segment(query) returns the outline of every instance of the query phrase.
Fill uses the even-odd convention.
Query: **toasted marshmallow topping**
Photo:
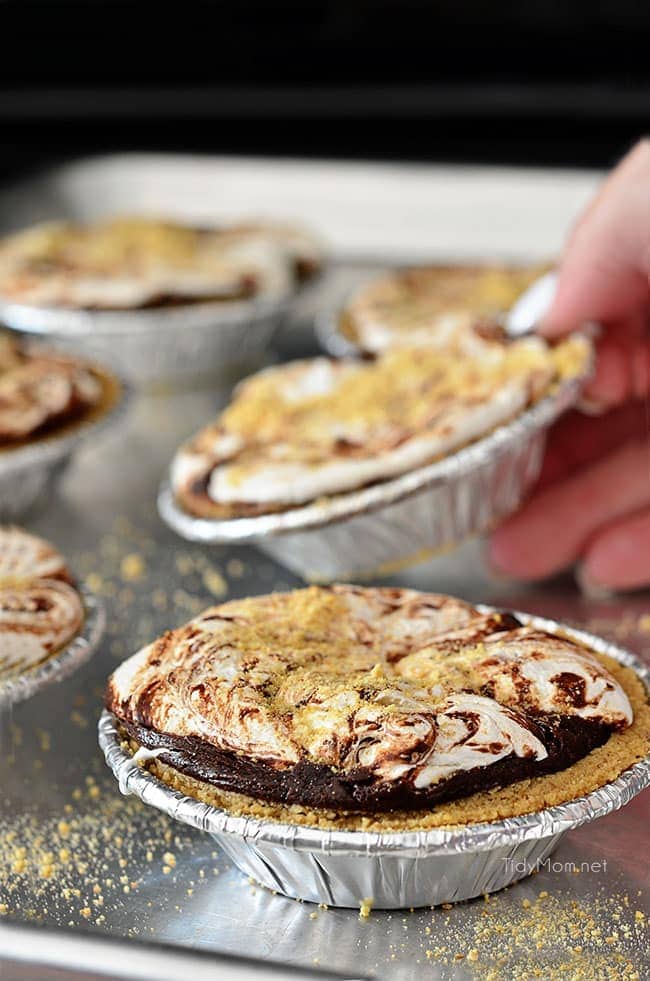
[[[38,579],[59,579],[69,581],[70,577],[64,558],[54,547],[44,540],[17,527],[9,526],[0,526],[0,586],[13,585],[19,582],[28,582]]]
[[[294,288],[298,279],[315,271],[321,263],[321,251],[315,239],[305,230],[284,223],[262,222],[234,225],[211,230],[142,218],[120,218],[85,226],[61,222],[37,226],[5,239],[0,245],[0,292],[6,300],[40,306],[121,309],[135,308],[175,298],[181,300],[211,299],[234,300],[261,294],[283,296]]]
[[[624,727],[632,723],[632,710],[627,696],[590,653],[567,638],[551,637],[542,632],[528,627],[510,632],[502,637],[498,635],[486,641],[487,658],[476,668],[488,684],[496,699],[506,705],[528,704],[537,711],[574,715],[596,719],[613,727]]]
[[[422,792],[449,778],[510,758],[544,761],[548,753],[539,719],[573,714],[614,728],[632,721],[624,691],[588,651],[549,634],[536,633],[536,649],[549,651],[543,679],[562,687],[554,678],[567,674],[571,665],[579,675],[588,662],[592,701],[583,706],[551,698],[546,689],[538,696],[534,686],[510,687],[501,698],[501,677],[490,674],[500,651],[510,649],[502,664],[527,671],[529,658],[515,618],[499,614],[486,615],[453,598],[407,590],[334,586],[234,601],[209,609],[185,626],[168,633],[122,664],[108,682],[106,705],[123,721],[168,735],[194,737],[211,746],[283,770],[305,763],[329,767],[344,780],[392,784],[401,781]],[[627,706],[624,716],[615,715],[614,705]]]
[[[0,345],[0,445],[24,439],[56,423],[72,419],[99,404],[103,390],[99,377],[90,367],[75,359],[55,353],[24,347],[19,343],[5,338]]]
[[[181,504],[192,513],[229,516],[255,509],[262,512],[295,506],[394,477],[424,465],[476,439],[517,415],[556,381],[583,371],[588,358],[588,345],[580,339],[572,339],[551,350],[541,338],[527,338],[508,345],[494,345],[490,358],[471,358],[450,350],[406,348],[389,352],[373,363],[333,361],[323,358],[295,362],[262,371],[239,385],[233,400],[216,421],[179,450],[171,467],[172,486]]]
[[[498,323],[519,297],[548,267],[539,265],[526,267],[496,266],[430,266],[389,273],[361,287],[346,306],[341,317],[341,331],[366,351],[376,354],[394,346],[432,345],[443,348],[453,347],[465,355],[489,357],[498,347],[494,340],[474,329],[476,324]]]
[[[0,678],[28,670],[65,646],[80,630],[84,617],[83,604],[77,591],[70,583],[70,576],[62,556],[47,542],[13,527],[0,527]]]
[[[436,716],[438,731],[433,750],[415,778],[415,787],[424,788],[458,772],[486,766],[511,755],[542,760],[548,756],[545,746],[530,730],[525,717],[499,704],[492,699],[468,693],[460,693],[449,697],[439,709]]]

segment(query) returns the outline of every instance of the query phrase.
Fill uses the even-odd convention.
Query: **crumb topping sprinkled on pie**
[[[261,799],[284,799],[286,793],[297,803],[362,810],[396,805],[419,808],[437,799],[462,796],[479,788],[565,767],[633,720],[626,693],[589,651],[569,639],[522,626],[511,614],[484,614],[458,599],[408,590],[333,586],[233,601],[207,610],[187,625],[170,632],[123,663],[108,682],[107,705],[146,748],[165,750],[162,758],[192,775]]]
[[[38,225],[0,241],[0,294],[14,302],[43,306],[119,309],[201,299],[237,300],[260,294],[286,294],[300,280],[314,273],[321,264],[321,249],[314,237],[300,226],[271,221],[246,222],[212,229],[192,227],[176,222],[137,217],[119,217],[88,225],[60,222]]]
[[[368,352],[376,353],[393,346],[424,344],[438,346],[453,347],[468,354],[488,353],[501,336],[497,325],[522,293],[539,277],[549,269],[548,265],[536,264],[531,266],[497,265],[473,266],[426,266],[391,272],[375,279],[360,288],[345,307],[340,319],[340,328],[344,335]]]
[[[335,361],[324,358],[295,362],[262,371],[243,382],[219,418],[178,451],[172,466],[172,485],[181,505],[192,514],[220,517],[279,510],[388,479],[428,463],[476,439],[509,420],[559,382],[585,371],[589,358],[589,344],[582,338],[574,337],[551,349],[541,338],[530,337],[513,343],[492,345],[489,356],[465,357],[452,350],[409,348],[391,350],[373,362]]]

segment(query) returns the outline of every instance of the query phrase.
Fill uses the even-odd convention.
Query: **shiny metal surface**
[[[81,981],[90,981],[98,977],[131,981],[155,977],[156,981],[177,981],[191,976],[192,981],[248,981],[252,974],[261,981],[289,978],[293,981],[332,981],[343,978],[341,974],[314,968],[288,968],[286,964],[238,956],[210,954],[167,944],[141,943],[84,934],[0,923],[0,975],[4,981],[11,981],[37,975],[40,981],[61,978],[60,970]]]
[[[482,938],[484,901],[459,904],[452,909],[408,913],[372,912],[366,921],[350,910],[325,910],[283,898],[248,882],[204,833],[183,827],[132,799],[122,799],[97,747],[95,731],[104,679],[120,660],[165,628],[175,626],[215,599],[226,584],[230,597],[295,586],[298,581],[260,554],[238,546],[209,547],[181,542],[155,515],[155,493],[174,446],[216,408],[217,392],[199,391],[170,397],[138,396],[123,430],[107,431],[102,442],[79,453],[64,477],[58,494],[26,524],[64,548],[74,567],[103,596],[108,612],[107,634],[95,656],[66,681],[44,691],[2,715],[0,846],[13,831],[16,837],[3,856],[0,895],[9,917],[36,919],[65,930],[69,924],[102,933],[150,939],[313,966],[314,962],[355,977],[362,973],[393,979],[412,979],[418,963],[434,977],[472,978],[475,970],[467,960],[454,962],[454,954],[482,949],[476,968],[504,957],[513,969],[531,956],[527,946],[506,950],[504,935]],[[647,793],[587,828],[568,832],[552,859],[558,864],[493,897],[486,910],[507,936],[522,917],[522,902],[553,904],[554,915],[570,916],[575,901],[608,937],[618,915],[633,917],[636,909],[650,914],[646,898],[636,894],[646,886],[650,869],[647,845],[650,797]],[[582,598],[570,580],[528,592],[491,579],[481,565],[480,547],[474,543],[439,561],[390,578],[390,582],[443,590],[584,625],[649,657],[650,595],[598,602]],[[56,851],[62,844],[56,829],[60,820],[79,822],[79,854],[85,863],[97,850],[101,860],[89,873],[63,868],[44,880],[37,864],[21,874],[10,871],[15,848],[34,849],[34,835],[42,834]],[[632,932],[600,951],[592,940],[571,943],[549,932],[536,956],[542,965],[553,965],[573,945],[592,946],[606,959],[621,954],[643,974],[645,949],[633,923]],[[104,907],[93,907],[95,884],[100,886]],[[570,872],[569,863],[588,864],[579,876]],[[175,854],[175,867],[164,864],[167,850]],[[73,882],[81,896],[64,892]],[[592,864],[607,861],[607,874]],[[127,876],[128,893],[123,892],[120,877]],[[104,833],[112,835],[113,845],[105,845]],[[539,891],[547,891],[550,899],[538,900]],[[91,909],[89,920],[79,910]]]
[[[621,810],[565,835],[547,867],[493,897],[413,912],[372,911],[366,920],[353,910],[325,909],[291,900],[248,882],[206,834],[183,826],[132,798],[122,798],[95,741],[102,685],[119,661],[166,628],[176,626],[223,594],[234,597],[297,585],[299,581],[266,557],[241,545],[207,546],[182,542],[156,517],[155,495],[175,447],[223,405],[228,391],[198,390],[165,396],[138,395],[124,427],[107,430],[98,444],[81,447],[46,506],[23,521],[64,549],[75,570],[105,602],[108,628],[96,654],[69,679],[0,714],[0,957],[3,950],[2,924],[41,922],[69,941],[57,978],[66,976],[65,963],[89,966],[76,940],[80,929],[94,936],[147,940],[338,972],[349,979],[370,976],[388,980],[485,978],[564,977],[585,977],[649,975],[648,916],[650,794],[645,792]],[[452,253],[497,249],[518,252],[530,241],[538,253],[552,251],[572,208],[590,193],[593,180],[541,175],[489,184],[490,194],[470,191],[479,176],[463,175],[450,198],[447,180],[419,185],[431,214],[419,244],[441,253],[446,241]],[[451,555],[388,578],[387,582],[459,594],[473,601],[518,608],[584,627],[650,659],[650,592],[612,600],[584,598],[568,576],[540,588],[525,588],[494,579],[483,568],[480,542],[471,542]],[[305,218],[318,224],[317,205],[333,229],[348,216],[359,246],[364,219],[359,203],[369,184],[360,178],[335,208],[335,178],[331,174],[328,197],[304,194]],[[21,215],[37,220],[71,203],[71,174],[45,193],[24,193]],[[393,205],[398,227],[406,229],[404,196],[414,185],[395,167]],[[370,265],[336,267],[331,287],[345,293]],[[283,338],[284,353],[310,353],[303,331]],[[96,176],[85,177],[82,189],[90,205],[100,200]],[[278,205],[288,214],[295,181],[293,170]],[[268,195],[268,165],[261,164],[255,180]],[[140,976],[157,976],[154,952]],[[387,173],[380,180],[384,201],[390,181]],[[186,194],[192,181],[174,182]],[[231,207],[241,212],[242,201],[234,196]],[[38,968],[20,977],[40,977]],[[517,221],[508,211],[514,198]],[[60,823],[72,825],[65,838]]]

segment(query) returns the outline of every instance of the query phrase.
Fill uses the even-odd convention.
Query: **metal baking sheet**
[[[12,927],[35,923],[52,930],[62,944],[44,945],[60,951],[57,978],[76,967],[110,973],[110,947],[88,948],[93,938],[118,938],[134,945],[133,976],[154,977],[161,964],[160,948],[146,944],[170,944],[190,952],[236,955],[350,978],[419,979],[503,978],[558,975],[596,977],[648,976],[649,856],[646,833],[650,822],[650,794],[645,793],[621,811],[567,835],[546,866],[503,893],[444,909],[392,912],[322,909],[275,895],[242,877],[206,837],[120,795],[97,747],[96,728],[104,679],[120,660],[167,627],[175,626],[212,601],[299,585],[288,572],[247,547],[206,547],[181,541],[158,520],[155,493],[175,446],[223,405],[227,391],[200,391],[137,396],[126,424],[79,453],[46,507],[23,521],[64,549],[78,575],[99,593],[107,608],[107,631],[97,654],[74,675],[0,716],[0,958],[9,956]],[[480,543],[473,542],[449,556],[391,577],[387,582],[456,593],[473,600],[514,607],[586,627],[650,659],[650,593],[617,600],[586,600],[568,577],[541,588],[527,589],[490,578],[482,569]],[[35,218],[55,207],[63,185],[43,182],[28,200]],[[568,175],[564,220],[592,186],[593,178]],[[360,260],[338,266],[337,279],[346,284],[373,266]],[[284,339],[282,355],[310,350],[306,332]],[[526,191],[544,205],[548,177],[532,174]],[[117,945],[114,976],[129,976],[128,953]],[[44,970],[24,964],[17,977],[46,977]],[[483,212],[486,222],[501,199],[496,192]],[[14,963],[0,961],[0,976],[13,977]],[[65,201],[73,195],[74,181],[66,177]],[[330,171],[329,195],[336,197],[335,171]],[[497,249],[508,251],[504,232]],[[445,211],[439,192],[431,200]],[[540,227],[550,236],[547,216]]]

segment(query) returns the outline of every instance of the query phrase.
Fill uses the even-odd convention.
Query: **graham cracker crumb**
[[[205,570],[203,574],[203,583],[206,589],[214,596],[218,598],[226,597],[228,590],[228,583],[218,569],[210,567]]]
[[[146,569],[144,558],[139,553],[132,553],[123,557],[120,566],[121,577],[124,581],[131,582],[138,581],[144,577]]]
[[[370,915],[373,906],[373,902],[372,898],[365,898],[360,902],[359,919],[367,919]]]

